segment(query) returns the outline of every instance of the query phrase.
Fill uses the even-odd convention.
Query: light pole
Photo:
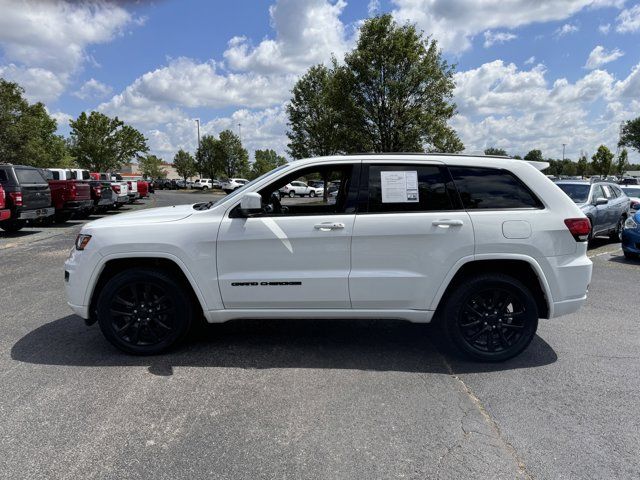
[[[195,119],[197,126],[197,133],[198,149],[199,151],[200,145],[200,119],[198,118]]]
[[[564,162],[565,158],[565,148],[566,144],[564,143],[561,145],[563,146],[562,159]]]
[[[240,143],[242,143],[241,128],[241,123],[238,123],[238,128]]]

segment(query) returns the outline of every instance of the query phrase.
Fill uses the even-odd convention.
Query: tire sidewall
[[[448,341],[459,351],[468,357],[487,362],[499,362],[507,360],[516,356],[526,349],[536,334],[538,322],[538,309],[534,298],[529,289],[515,278],[500,274],[487,274],[473,277],[457,286],[455,290],[448,298],[441,319],[441,326]],[[508,350],[496,353],[483,352],[472,347],[465,341],[458,323],[458,319],[462,312],[463,307],[472,295],[481,290],[491,289],[492,288],[499,288],[507,291],[516,297],[525,307],[526,314],[525,327],[522,337]]]
[[[113,345],[127,353],[138,355],[152,355],[160,353],[170,348],[180,341],[188,332],[192,322],[193,308],[190,299],[182,285],[175,281],[165,272],[149,269],[137,269],[135,270],[128,270],[117,274],[108,281],[100,292],[96,306],[99,326],[104,335]],[[170,335],[160,343],[148,346],[136,346],[124,341],[116,335],[111,324],[110,307],[112,299],[121,288],[130,283],[150,283],[163,289],[166,295],[171,298],[176,312],[174,320],[176,327]]]

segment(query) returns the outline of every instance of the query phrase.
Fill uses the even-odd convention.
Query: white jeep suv
[[[85,224],[65,265],[66,289],[71,309],[90,324],[97,321],[106,338],[120,349],[133,354],[156,354],[178,343],[198,317],[213,323],[242,318],[265,319],[296,318],[392,318],[424,323],[437,321],[445,340],[467,356],[486,361],[502,361],[523,352],[535,335],[539,318],[553,318],[577,311],[585,300],[593,266],[586,255],[589,222],[573,201],[539,171],[547,164],[500,158],[439,155],[374,154],[297,160],[274,170],[215,202],[150,209],[102,219]],[[278,191],[287,183],[312,176],[340,184],[337,195],[311,203],[295,198],[281,201]]]
[[[293,181],[280,189],[280,193],[284,196],[288,196],[292,198],[297,195],[303,197],[307,195],[310,197],[320,196],[323,195],[324,189],[319,187],[313,187],[301,181]]]
[[[240,178],[231,178],[221,184],[221,189],[227,193],[230,193],[240,188],[249,182],[249,180]]]

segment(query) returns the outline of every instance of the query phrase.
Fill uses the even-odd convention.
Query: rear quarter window
[[[540,209],[545,207],[540,201],[523,182],[510,172],[499,169],[480,167],[460,167],[454,166],[449,168],[465,209],[516,209],[531,208]]]

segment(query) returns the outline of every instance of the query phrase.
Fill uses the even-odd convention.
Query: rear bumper
[[[22,210],[19,214],[18,219],[23,220],[31,220],[49,217],[55,214],[55,209],[52,207],[45,208],[29,210]]]
[[[0,211],[0,221],[8,220],[11,216],[11,211],[8,209],[3,209],[1,210]]]
[[[69,302],[67,302],[72,311],[77,315],[84,319],[88,319],[89,317],[89,308],[90,307],[86,306],[75,305]]]
[[[550,304],[549,318],[553,318],[573,313],[579,309],[585,302],[587,295],[587,291],[591,280],[593,264],[586,254],[575,257],[548,257],[547,260],[550,267],[549,272],[551,274],[548,279],[551,284],[551,289],[553,300]],[[582,247],[586,250],[586,244]]]
[[[112,205],[114,201],[112,197],[105,197],[107,198],[101,197],[97,202],[95,205],[100,206],[108,206]]]
[[[93,200],[81,200],[79,201],[70,201],[65,203],[63,210],[68,211],[75,211],[89,209],[93,207]]]
[[[129,197],[126,195],[118,195],[115,200],[115,203],[122,204],[128,203],[129,201]]]

